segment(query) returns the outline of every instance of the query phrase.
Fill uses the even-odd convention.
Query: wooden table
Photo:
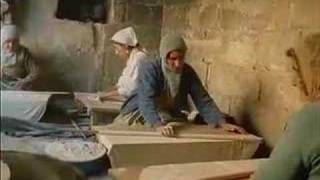
[[[91,125],[94,125],[101,124],[101,122],[105,124],[111,123],[112,121],[120,112],[121,107],[123,103],[123,101],[119,100],[112,100],[104,101],[102,102],[95,99],[97,95],[96,93],[83,93],[77,92],[76,94],[75,92],[75,97],[81,101],[89,111],[91,121]]]
[[[96,100],[95,98],[97,94],[95,93],[83,93],[77,92],[76,94],[75,92],[75,97],[81,101],[85,106],[91,110],[93,110],[99,112],[110,112],[119,113],[122,105],[123,103],[123,101],[119,99],[103,101],[103,102]]]

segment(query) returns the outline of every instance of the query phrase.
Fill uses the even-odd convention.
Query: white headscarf
[[[138,42],[135,31],[134,30],[132,27],[129,27],[122,29],[115,33],[111,39],[113,41],[122,44],[134,47],[137,46]]]
[[[2,66],[8,66],[13,65],[15,64],[17,60],[16,61],[17,56],[16,52],[10,53],[9,53],[4,50],[4,42],[8,40],[9,39],[14,39],[19,38],[19,34],[16,26],[14,25],[6,25],[1,28],[1,62]]]
[[[125,97],[129,97],[134,94],[136,93],[138,85],[138,79],[139,69],[142,60],[146,59],[147,55],[147,51],[137,46],[138,44],[138,40],[136,36],[136,34],[133,28],[132,27],[128,27],[123,29],[122,29],[115,33],[111,39],[112,41],[120,44],[129,46],[133,47],[128,58],[126,63],[126,67],[123,70],[121,76],[120,76],[117,84],[118,92],[121,95]]]
[[[16,25],[4,25],[1,29],[1,47],[5,41],[9,39],[14,39],[19,37],[19,35]]]
[[[8,11],[9,7],[9,5],[6,1],[2,0],[0,1],[1,3],[1,18],[3,14]]]

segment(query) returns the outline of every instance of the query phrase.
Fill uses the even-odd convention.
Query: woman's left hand
[[[247,133],[242,127],[227,123],[222,123],[224,124],[220,124],[220,127],[224,130],[230,132],[232,132],[242,134],[247,134]]]
[[[16,90],[30,90],[32,87],[32,83],[29,81],[22,79],[18,81],[15,86]]]

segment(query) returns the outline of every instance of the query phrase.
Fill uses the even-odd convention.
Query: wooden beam
[[[227,132],[215,129],[208,128],[208,126],[191,126],[180,130],[175,138],[168,138],[162,136],[152,128],[142,127],[125,127],[113,125],[108,126],[94,126],[93,129],[99,133],[97,133],[98,141],[106,146],[109,151],[108,153],[111,160],[112,167],[136,166],[139,165],[143,166],[150,165],[172,163],[198,162],[222,160],[234,160],[250,158],[255,152],[259,145],[261,138],[251,135],[241,135]]]
[[[248,179],[254,172],[261,163],[265,163],[267,159],[256,159],[254,160],[225,161],[207,162],[196,163],[176,164],[160,165],[156,166],[138,167],[133,167],[110,169],[109,174],[113,179],[118,180],[123,180],[127,179],[136,180],[143,180],[154,179],[155,176],[159,180],[205,180],[229,180]]]
[[[182,128],[178,130],[177,131],[176,138],[190,138],[194,139],[229,140],[237,140],[251,142],[260,143],[262,140],[262,138],[249,134],[240,134],[227,132],[220,129],[214,129],[207,126],[193,125],[194,126],[190,126]],[[93,130],[96,130],[99,134],[108,135],[134,136],[162,137],[160,136],[163,136],[158,132],[151,128],[143,127],[136,127],[104,126],[93,126]]]
[[[159,137],[147,137],[113,136],[97,135],[97,136],[99,142],[104,145],[108,150],[108,154],[112,168],[126,167],[155,165],[173,163],[173,164],[178,163],[199,162],[223,160],[241,159],[242,146],[233,141],[225,140],[212,140],[190,139],[183,139]]]

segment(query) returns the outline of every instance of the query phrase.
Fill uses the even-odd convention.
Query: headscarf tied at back
[[[112,41],[120,44],[127,45],[132,47],[136,47],[138,44],[138,42],[135,31],[134,30],[132,27],[128,27],[123,29],[122,29],[117,32],[113,35],[111,39]]]

